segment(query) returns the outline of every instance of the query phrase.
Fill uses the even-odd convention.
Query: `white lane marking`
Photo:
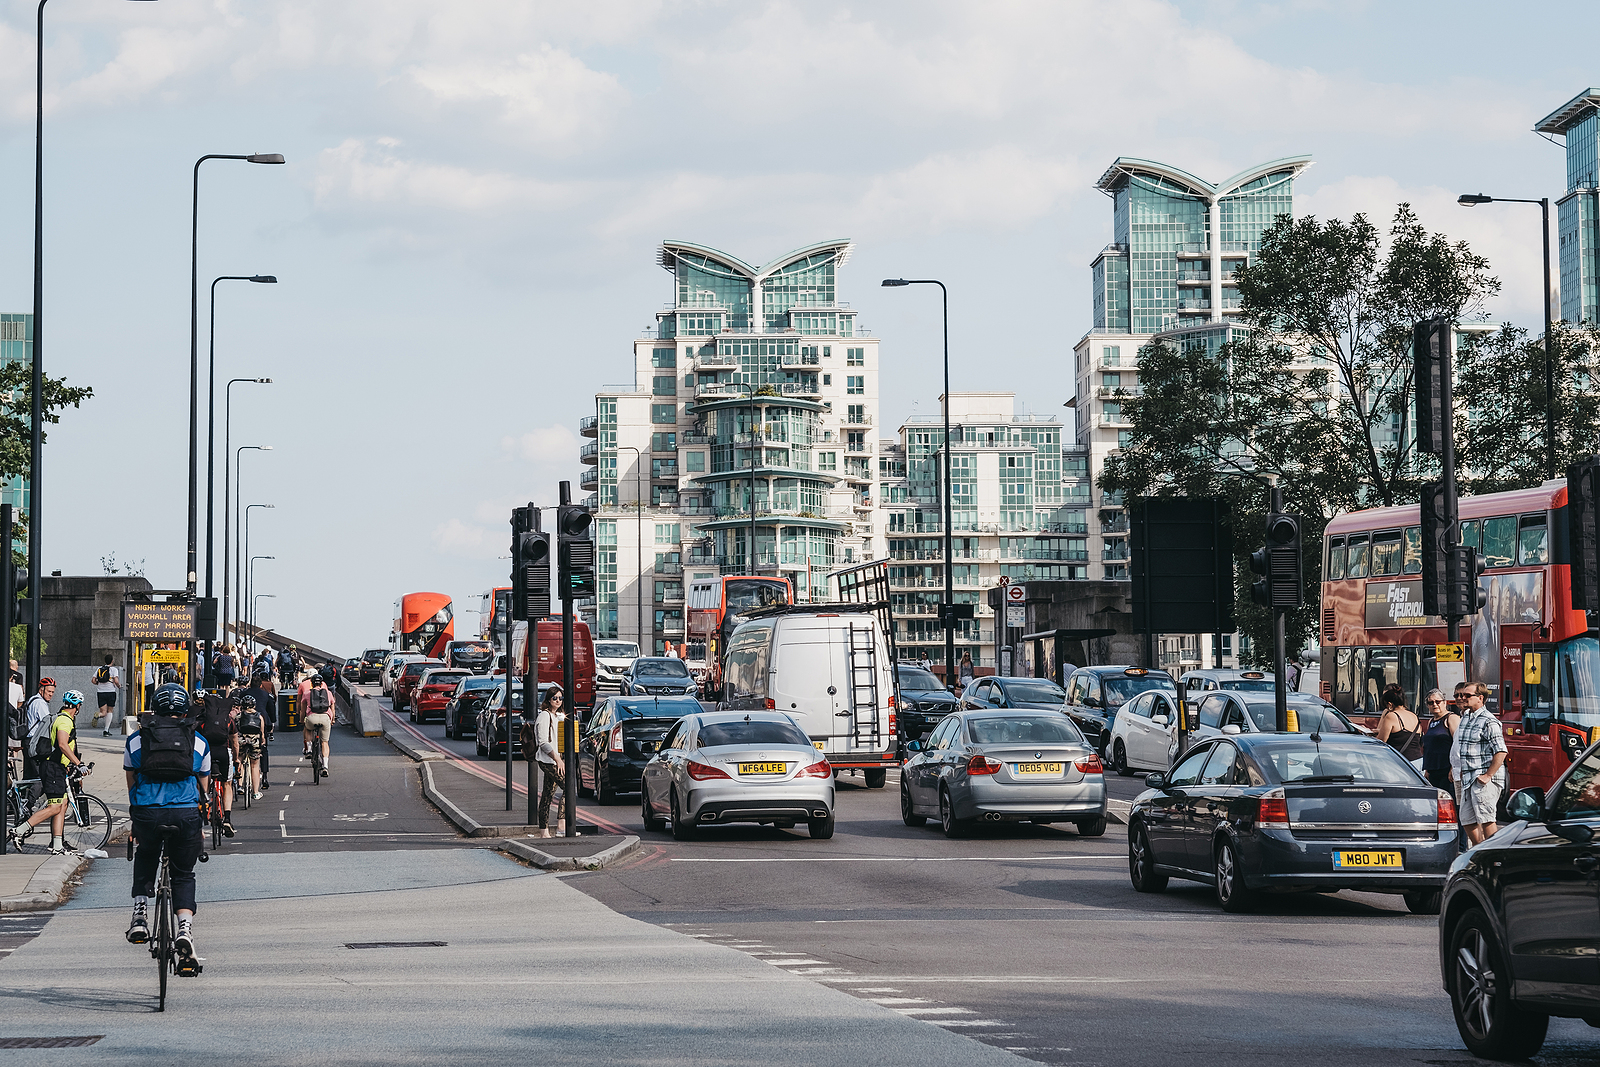
[[[283,802],[285,802],[289,799],[289,795],[285,795],[282,799]]]
[[[768,958],[763,961],[776,966],[832,966],[826,961],[801,958],[795,959],[776,959]]]
[[[938,1018],[925,1020],[932,1024],[944,1027],[979,1027],[1002,1026],[1009,1025],[1003,1022],[994,1020],[982,1020]]]
[[[787,973],[804,976],[837,975],[850,976],[851,972],[835,967],[813,967],[811,968],[802,968]]]
[[[294,774],[298,774],[301,768],[297,767],[295,767],[292,772]]]
[[[863,998],[875,1003],[886,1006],[895,1005],[924,1004],[931,1003],[925,998],[887,996],[878,996]]]
[[[862,987],[850,991],[856,993],[874,993],[891,994],[903,992],[901,989],[888,987]]]
[[[282,823],[285,819],[285,809],[280,809],[279,819]]]
[[[698,863],[786,863],[875,862],[898,863],[947,862],[985,862],[1018,863],[1050,861],[1081,861],[1126,863],[1120,855],[1086,855],[990,856],[922,857],[775,857],[719,858],[673,857],[671,862]]]
[[[287,831],[286,825],[280,824],[281,838],[289,838]]]
[[[928,1007],[900,1007],[892,1009],[903,1015],[917,1017],[940,1015],[964,1015],[969,1016],[977,1013],[967,1008],[942,1006],[938,1007],[930,1006]]]

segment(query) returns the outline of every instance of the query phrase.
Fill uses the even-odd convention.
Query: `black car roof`
[[[1102,665],[1081,667],[1077,670],[1101,674],[1121,674],[1132,668],[1143,671],[1145,674],[1170,678],[1172,677],[1169,672],[1158,668],[1142,668],[1134,664],[1126,664],[1124,665]]]

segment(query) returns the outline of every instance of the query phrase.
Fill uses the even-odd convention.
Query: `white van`
[[[861,768],[867,787],[883,787],[888,767],[897,765],[895,674],[878,613],[852,604],[808,604],[771,609],[741,624],[729,638],[724,661],[724,710],[770,709],[791,715],[835,769]]]

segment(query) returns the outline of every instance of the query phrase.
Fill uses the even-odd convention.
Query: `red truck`
[[[519,681],[530,672],[530,662],[537,671],[536,680],[539,684],[554,683],[560,685],[563,680],[563,659],[562,620],[557,617],[536,620],[536,639],[531,648],[527,639],[528,622],[513,622],[510,675],[514,681]],[[573,668],[574,692],[568,695],[570,707],[587,711],[594,706],[595,658],[592,638],[587,623],[575,621],[573,625]]]

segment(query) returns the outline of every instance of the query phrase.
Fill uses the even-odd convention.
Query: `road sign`
[[[163,603],[123,603],[122,608],[122,640],[146,643],[180,643],[194,640],[197,610],[194,602],[167,602]]]
[[[1005,587],[1005,597],[1008,605],[1020,605],[1024,603],[1026,598],[1026,586],[1021,584],[1013,584]]]
[[[1462,643],[1442,643],[1436,645],[1436,662],[1464,662],[1465,657],[1464,652],[1466,646]]]
[[[1024,605],[1018,604],[1007,604],[1006,609],[1006,626],[1012,628],[1023,628],[1026,624],[1026,609]]]

